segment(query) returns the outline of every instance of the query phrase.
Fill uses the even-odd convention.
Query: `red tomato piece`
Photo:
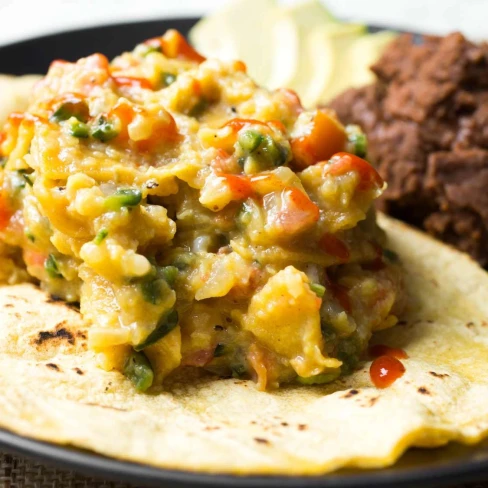
[[[361,191],[367,191],[372,189],[375,187],[382,188],[384,184],[384,181],[372,165],[365,160],[355,155],[344,152],[340,152],[333,155],[329,164],[325,166],[326,173],[337,176],[342,175],[348,172],[353,171],[357,172],[360,178],[360,182],[357,189]]]
[[[248,178],[244,176],[235,175],[231,174],[222,174],[221,177],[223,178],[233,194],[235,200],[243,200],[253,195],[254,191],[250,182]]]
[[[341,261],[345,262],[349,260],[350,254],[349,250],[345,243],[338,238],[334,235],[329,233],[325,233],[320,239],[318,244],[320,248],[324,250],[329,255],[336,257]]]
[[[119,86],[136,87],[146,89],[152,89],[152,85],[151,85],[150,81],[144,78],[130,77],[121,76],[113,77],[114,82]]]
[[[295,166],[299,169],[304,169],[321,161],[328,160],[331,156],[339,151],[344,150],[347,140],[347,136],[344,128],[338,120],[328,111],[318,109],[311,124],[311,128],[309,133],[291,140],[291,146],[294,157]]]
[[[206,60],[206,58],[197,52],[176,29],[170,29],[161,37],[153,38],[146,41],[145,44],[156,47],[160,47],[164,55],[169,58],[174,58],[197,62],[200,63]]]

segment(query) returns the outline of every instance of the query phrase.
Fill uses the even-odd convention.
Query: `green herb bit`
[[[58,279],[63,277],[59,269],[57,261],[54,255],[53,254],[49,254],[45,262],[44,266],[46,271],[48,275],[52,278]]]
[[[101,141],[102,142],[106,142],[116,137],[119,133],[115,127],[113,122],[107,120],[104,116],[100,116],[97,121],[95,126],[92,129],[92,134],[91,132],[92,137]]]
[[[32,242],[33,244],[35,241],[35,237],[33,233],[27,228],[25,228],[24,233],[28,240]]]
[[[367,153],[367,140],[366,136],[362,131],[360,127],[356,125],[346,125],[346,132],[348,137],[349,147],[349,151],[358,156],[364,158]]]
[[[133,383],[137,391],[141,392],[145,392],[148,388],[152,386],[154,379],[154,374],[150,363],[143,353],[133,351],[126,360],[123,370],[123,374]]]
[[[105,199],[105,208],[112,211],[117,211],[124,207],[134,207],[140,204],[142,200],[142,194],[140,190],[136,189],[120,189]]]
[[[0,168],[4,168],[6,165],[8,161],[8,157],[6,156],[1,156],[0,159]]]
[[[192,108],[189,112],[188,115],[191,117],[197,118],[201,116],[205,111],[208,108],[209,104],[208,100],[202,97],[199,100]]]
[[[310,283],[309,285],[311,290],[320,298],[323,298],[325,294],[326,288],[322,285],[318,283]]]
[[[388,249],[384,249],[383,252],[383,256],[387,259],[392,262],[397,262],[399,261],[399,257],[397,253],[393,251]]]
[[[96,235],[94,239],[94,243],[97,245],[100,245],[105,239],[108,235],[108,233],[109,233],[107,229],[101,229]]]
[[[175,266],[166,266],[162,268],[161,269],[161,273],[163,278],[172,289],[174,285],[178,276],[180,270]]]
[[[325,373],[320,374],[309,377],[303,377],[297,376],[297,380],[300,384],[307,385],[312,385],[325,384],[330,383],[339,377],[341,372],[339,368],[336,370],[331,372]]]
[[[161,83],[163,87],[167,87],[169,86],[176,81],[177,77],[177,76],[171,73],[167,72],[163,72],[161,75]]]
[[[82,122],[85,122],[88,118],[89,114],[89,110],[87,105],[84,101],[80,100],[75,100],[73,101],[68,101],[60,105],[58,109],[51,115],[50,120],[58,123],[69,119],[73,117]]]
[[[240,133],[238,138],[238,142],[244,151],[251,153],[258,149],[264,139],[262,135],[258,132],[254,130],[247,130]]]
[[[144,342],[134,347],[135,351],[140,351],[149,346],[155,343],[164,337],[172,331],[178,324],[179,317],[177,311],[173,309],[162,317],[153,332],[150,333]]]
[[[70,135],[77,138],[88,138],[89,136],[89,126],[85,123],[80,121],[75,118],[71,118],[69,122],[70,122],[69,131]]]
[[[214,353],[214,358],[217,358],[225,355],[226,351],[226,347],[224,344],[220,343],[218,343],[215,348]]]

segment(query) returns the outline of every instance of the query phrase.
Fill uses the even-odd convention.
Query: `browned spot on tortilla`
[[[281,422],[281,425],[285,427],[289,426],[290,425],[286,422]]]
[[[309,427],[305,424],[299,424],[298,426],[298,430],[303,431],[307,429]]]
[[[43,331],[39,332],[37,339],[35,340],[35,344],[40,345],[49,340],[54,339],[66,339],[69,344],[74,345],[75,341],[73,334],[63,326],[66,325],[66,320],[57,324],[56,329],[52,331]]]
[[[397,322],[397,325],[402,326],[407,325],[407,321],[403,320],[401,320]]]
[[[418,390],[419,393],[427,395],[430,395],[430,393],[428,389],[424,387],[419,387]]]
[[[369,399],[369,407],[371,407],[375,405],[375,404],[379,399],[379,397],[373,397]]]
[[[440,378],[450,377],[449,376],[449,374],[445,373],[439,373],[432,371],[431,371],[428,373],[435,377]]]
[[[481,324],[483,327],[487,327],[488,326],[488,322],[484,321],[482,321]]]
[[[359,391],[355,389],[351,389],[342,397],[345,398],[349,398],[354,396],[358,394],[359,392]]]
[[[15,311],[14,315],[17,319],[21,319],[21,314],[16,312]]]
[[[7,295],[7,297],[13,299],[15,301],[21,301],[25,302],[29,301],[25,298],[21,296]]]
[[[206,431],[213,431],[218,430],[221,428],[218,426],[207,426],[203,429]]]
[[[61,298],[57,296],[51,295],[52,296],[48,297],[45,303],[52,304],[58,304],[79,313],[79,304],[75,302],[67,302],[65,301]]]
[[[128,411],[125,409],[111,406],[101,405],[96,403],[88,402],[87,403],[83,403],[84,405],[91,406],[99,407],[101,408],[113,410],[125,412]]]
[[[11,303],[8,303],[3,306],[6,308],[12,308],[15,306]]]
[[[263,438],[255,437],[254,439],[257,443],[264,444],[268,444],[270,443],[267,439]]]
[[[247,381],[239,380],[237,381],[235,381],[234,384],[239,385],[247,383],[245,382]]]
[[[427,319],[427,323],[431,324],[435,322],[434,321],[429,319],[428,321]]]
[[[60,371],[60,370],[59,366],[53,363],[46,363],[46,365],[47,367],[56,371]]]
[[[469,328],[473,327],[475,325],[474,322],[471,321],[466,323],[466,327]]]
[[[79,368],[76,367],[72,369],[79,375],[83,375],[85,373]]]
[[[253,420],[250,422],[252,425],[256,425],[257,423],[257,422]]]

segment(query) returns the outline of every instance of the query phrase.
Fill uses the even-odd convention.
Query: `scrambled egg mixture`
[[[247,75],[244,63],[207,60],[194,51],[177,31],[169,31],[162,37],[147,41],[110,62],[99,53],[73,63],[54,61],[46,77],[36,85],[29,110],[11,114],[0,136],[0,280],[9,283],[33,280],[49,293],[70,302],[79,302],[82,314],[92,324],[88,340],[104,368],[124,372],[140,391],[162,383],[165,377],[180,366],[199,366],[219,375],[254,378],[262,390],[287,382],[326,383],[355,367],[373,331],[394,325],[403,300],[397,256],[381,247],[382,236],[370,206],[385,185],[375,170],[365,159],[366,141],[357,126],[343,127],[333,112],[325,110],[305,111],[293,91],[284,89],[271,92],[257,86]]]

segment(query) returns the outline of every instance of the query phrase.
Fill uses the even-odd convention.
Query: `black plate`
[[[322,487],[333,488],[400,487],[443,486],[472,481],[488,480],[488,441],[475,447],[455,445],[433,450],[412,449],[394,466],[387,469],[344,471],[318,477],[241,477],[218,475],[211,475],[160,469],[142,465],[114,460],[85,451],[39,442],[0,429],[0,447],[4,449],[64,468],[69,468],[84,474],[125,482],[133,482],[140,486],[155,486],[173,488],[217,487],[256,488],[315,488]],[[186,34],[198,19],[167,19],[162,20],[104,26],[55,34],[0,47],[0,71],[13,74],[44,73],[53,59],[74,60],[97,51],[111,57],[125,50],[131,50],[133,46],[145,39],[159,35],[169,28],[175,28]]]

